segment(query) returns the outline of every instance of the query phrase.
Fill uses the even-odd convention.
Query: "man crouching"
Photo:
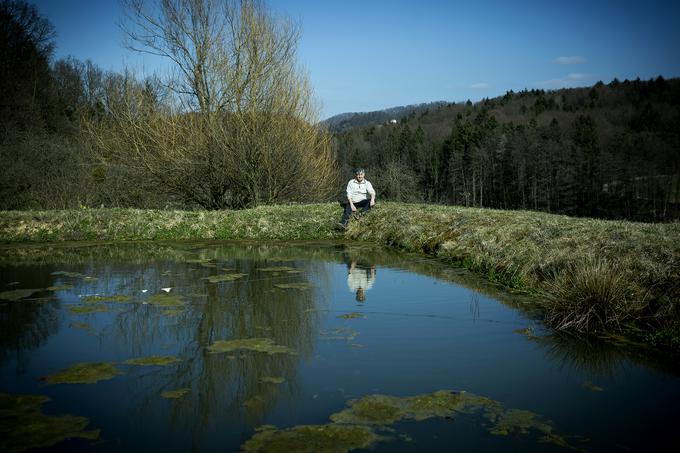
[[[362,209],[362,213],[369,211],[375,204],[375,199],[376,193],[371,183],[365,179],[365,173],[363,168],[357,168],[355,171],[355,177],[348,182],[346,192],[348,203],[344,205],[344,211],[341,220],[337,225],[338,229],[346,229],[351,215],[357,212],[358,207]]]

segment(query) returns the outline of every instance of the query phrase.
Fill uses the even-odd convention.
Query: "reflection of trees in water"
[[[24,253],[15,247],[12,253],[19,263],[28,265],[53,264],[53,269],[70,270],[99,277],[95,282],[54,278],[53,284],[75,283],[74,294],[127,294],[138,302],[166,287],[173,287],[171,294],[181,294],[190,307],[175,316],[165,316],[161,307],[136,303],[115,305],[120,312],[97,315],[97,319],[109,319],[113,322],[101,332],[101,342],[112,342],[116,349],[132,357],[171,354],[163,345],[179,345],[180,363],[169,367],[137,368],[130,371],[140,377],[130,384],[131,401],[138,405],[137,415],[142,420],[166,413],[172,429],[195,432],[194,439],[199,440],[202,432],[215,423],[236,419],[232,426],[240,426],[241,415],[252,425],[259,423],[281,397],[295,397],[298,361],[309,356],[313,350],[319,304],[326,297],[329,280],[326,262],[344,263],[348,258],[362,264],[401,269],[462,285],[512,306],[517,306],[514,297],[480,278],[431,258],[405,254],[366,244],[355,246],[340,245],[299,246],[254,243],[220,244],[183,243],[178,245],[150,243],[89,247],[58,247],[49,252],[35,248]],[[628,359],[658,367],[654,360],[644,360],[644,354],[634,354],[630,348],[565,336],[536,338],[551,359],[567,367],[601,375],[611,374]],[[8,352],[37,346],[58,327],[55,303],[9,303],[0,308],[0,359],[4,359]],[[204,348],[217,340],[269,337],[277,343],[295,349],[299,355],[238,352],[231,354],[207,354]],[[243,273],[247,276],[233,282],[212,284],[203,278],[227,272]],[[160,392],[190,387],[191,392],[169,404],[159,396]],[[276,283],[312,282],[314,290],[277,289]],[[303,270],[300,274],[264,272],[257,268],[286,266]],[[263,377],[284,377],[285,384],[259,383]],[[36,327],[27,331],[24,324],[31,324]],[[473,295],[471,310],[476,306]]]
[[[126,352],[130,357],[165,354],[160,348],[165,344],[179,345],[181,362],[171,367],[133,370],[141,376],[130,386],[131,400],[139,403],[135,416],[143,420],[149,416],[157,417],[159,404],[167,404],[158,396],[163,391],[191,388],[191,392],[171,404],[170,418],[175,429],[195,430],[195,439],[201,438],[200,432],[218,419],[242,415],[252,424],[258,424],[275,405],[283,390],[291,398],[296,390],[296,371],[299,360],[311,356],[316,329],[318,303],[328,284],[325,262],[307,259],[305,252],[313,249],[270,248],[263,245],[225,245],[212,247],[191,247],[164,259],[157,252],[151,260],[130,265],[121,257],[122,265],[93,261],[79,263],[99,278],[95,283],[79,283],[73,291],[77,294],[89,293],[131,295],[134,303],[115,305],[119,313],[105,315],[113,320],[101,333],[102,341],[112,342],[117,350]],[[204,348],[218,340],[270,337],[274,342],[294,349],[299,354],[269,354],[245,351],[228,354],[207,354]],[[179,294],[188,304],[179,315],[165,316],[161,307],[138,303],[153,293],[160,293],[162,287],[172,287],[170,294]],[[225,273],[241,273],[247,275],[232,282],[208,283],[207,277]],[[276,283],[311,282],[311,290],[280,289]],[[300,273],[261,271],[262,267],[283,267],[296,268]],[[285,384],[261,383],[264,377],[284,377]]]
[[[59,330],[58,301],[43,301],[19,300],[0,304],[0,364],[4,364],[13,354],[17,363],[17,372],[21,373],[26,369],[27,363],[30,358],[30,350],[40,347],[48,338]]]

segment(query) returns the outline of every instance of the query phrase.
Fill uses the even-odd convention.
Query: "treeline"
[[[125,0],[123,30],[138,49],[166,57],[175,64],[168,74],[141,78],[131,72],[105,72],[91,62],[67,58],[52,62],[54,30],[32,5],[20,0],[0,0],[0,130],[0,209],[50,209],[100,206],[115,207],[213,209],[240,208],[291,201],[319,201],[329,198],[338,177],[327,131],[318,126],[310,85],[297,65],[296,54],[300,31],[292,21],[273,15],[262,2],[251,0],[148,2]]]
[[[420,201],[470,206],[509,209],[530,209],[571,215],[651,221],[665,221],[680,218],[680,80],[658,78],[646,81],[613,80],[608,85],[600,82],[589,88],[565,89],[555,91],[527,90],[476,103],[451,104],[422,112],[414,112],[394,124],[387,122],[335,133],[334,146],[342,166],[347,173],[352,166],[367,166],[370,178],[384,198],[406,201]]]
[[[149,10],[159,14],[151,24],[143,2],[127,0],[126,33],[138,46],[176,61],[175,78],[103,71],[91,62],[70,58],[53,61],[54,29],[31,5],[21,1],[0,0],[0,178],[0,209],[54,209],[86,206],[203,209],[240,208],[271,203],[328,200],[344,184],[354,166],[366,167],[381,199],[512,209],[529,209],[573,215],[663,222],[680,218],[680,79],[664,79],[600,82],[593,87],[552,91],[527,90],[476,103],[438,103],[341,116],[324,126],[336,128],[332,138],[317,122],[308,80],[295,68],[299,30],[290,22],[273,17],[260,1],[197,1],[159,2]],[[209,17],[224,18],[214,27],[203,27]],[[177,47],[174,32],[183,33]]]

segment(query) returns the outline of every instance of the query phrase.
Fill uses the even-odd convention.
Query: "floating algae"
[[[307,290],[312,288],[313,286],[311,284],[303,282],[300,282],[296,283],[282,283],[273,285],[277,288],[282,289],[288,289]]]
[[[69,325],[70,328],[84,330],[88,331],[92,331],[93,329],[91,325],[87,323],[79,322],[71,322]]]
[[[178,309],[167,309],[163,311],[162,312],[161,314],[165,316],[175,316],[184,313],[184,310]]]
[[[547,442],[568,448],[574,448],[562,437],[554,433],[551,422],[532,412],[516,409],[505,409],[501,403],[488,398],[465,392],[456,392],[442,390],[433,393],[406,397],[400,397],[385,395],[370,395],[348,402],[348,408],[330,416],[332,423],[324,425],[304,425],[283,430],[269,429],[257,433],[242,446],[243,451],[336,451],[343,452],[355,448],[366,448],[376,442],[388,438],[376,436],[374,429],[383,432],[395,432],[391,425],[401,421],[421,421],[436,417],[452,418],[458,415],[480,415],[489,434],[499,435],[539,433],[539,442]],[[349,428],[360,431],[342,431]],[[345,444],[341,439],[352,440]],[[353,442],[359,438],[358,444]]]
[[[211,345],[207,347],[208,353],[222,353],[240,350],[248,350],[258,352],[263,352],[269,354],[286,353],[291,354],[295,354],[295,351],[286,346],[275,344],[273,340],[269,338],[245,338],[247,339],[221,340],[216,341]]]
[[[359,333],[353,330],[342,327],[338,327],[340,328],[335,328],[329,331],[320,331],[319,334],[323,340],[340,340],[353,341],[357,337]]]
[[[370,395],[359,400],[353,400],[349,402],[351,407],[335,414],[331,415],[331,420],[336,423],[370,425],[390,425],[400,420],[408,418],[407,414],[400,398],[383,395]]]
[[[184,305],[184,303],[179,295],[172,295],[165,293],[160,293],[150,296],[147,300],[149,304],[155,305],[163,307],[178,307]]]
[[[188,264],[200,264],[209,263],[213,260],[209,258],[199,258],[197,259],[185,259],[184,262]]]
[[[75,287],[74,286],[69,284],[65,284],[61,285],[55,286],[50,286],[46,288],[46,290],[55,292],[58,291],[66,291],[71,290]]]
[[[84,431],[89,422],[87,418],[68,415],[60,416],[47,416],[40,411],[40,405],[50,400],[47,396],[31,395],[12,395],[0,393],[0,451],[7,452],[18,452],[31,449],[51,447],[67,439],[78,438],[95,440],[99,438],[100,430]]]
[[[530,339],[532,339],[536,338],[534,331],[532,327],[525,327],[527,328],[513,330],[513,332],[518,334],[523,335]]]
[[[286,272],[299,271],[298,269],[286,266],[272,266],[270,267],[259,268],[256,270],[260,271],[267,272]]]
[[[168,399],[179,399],[183,397],[190,392],[190,388],[181,388],[179,389],[170,391],[166,391],[161,393],[161,397]]]
[[[355,312],[350,313],[341,315],[338,315],[337,318],[347,319],[366,318],[363,314]]]
[[[119,302],[119,303],[131,301],[131,297],[124,295],[111,295],[107,296],[99,295],[91,295],[82,297],[82,301],[90,303],[103,302]]]
[[[145,357],[130,359],[125,361],[124,363],[129,365],[148,366],[165,366],[173,364],[182,361],[174,356],[149,356]]]
[[[249,409],[254,410],[261,410],[263,407],[264,409],[265,401],[261,396],[257,395],[249,399],[244,402],[244,406]]]
[[[50,274],[50,275],[55,276],[61,276],[73,278],[81,278],[85,277],[85,275],[77,272],[59,271],[55,271]]]
[[[242,273],[229,273],[227,274],[223,274],[206,277],[205,279],[212,283],[231,282],[241,278],[247,275]]]
[[[44,379],[47,384],[69,384],[94,383],[105,380],[109,380],[122,373],[116,367],[109,363],[78,363],[68,368],[47,376]]]
[[[254,452],[265,451],[275,453],[319,452],[324,453],[342,453],[361,448],[365,450],[383,438],[375,434],[370,428],[363,426],[357,426],[328,424],[326,425],[303,425],[284,430],[268,429],[260,430],[250,439],[241,446],[243,452]]]
[[[604,391],[604,388],[595,384],[591,381],[586,381],[581,384],[581,388],[582,387],[595,392],[600,392]]]
[[[50,275],[55,276],[62,276],[72,278],[81,278],[87,281],[93,281],[98,279],[97,277],[87,276],[83,274],[77,272],[59,271],[55,271],[50,274]]]
[[[77,305],[69,307],[69,311],[74,314],[89,314],[93,313],[106,312],[110,311],[108,307],[104,305]]]
[[[43,289],[19,289],[13,290],[8,291],[0,292],[0,299],[12,301],[16,301],[21,299],[26,298],[38,292],[43,291]]]
[[[264,377],[259,380],[260,383],[280,384],[284,383],[285,382],[285,378],[281,377]]]

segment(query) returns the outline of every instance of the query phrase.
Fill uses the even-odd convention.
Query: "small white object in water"
[[[142,293],[145,293],[149,290],[146,289],[141,290]]]
[[[170,287],[166,287],[168,288],[161,288],[161,290],[167,293],[169,293],[170,292],[172,288]]]
[[[144,305],[148,304],[149,303],[145,301],[141,303],[143,304]]]

